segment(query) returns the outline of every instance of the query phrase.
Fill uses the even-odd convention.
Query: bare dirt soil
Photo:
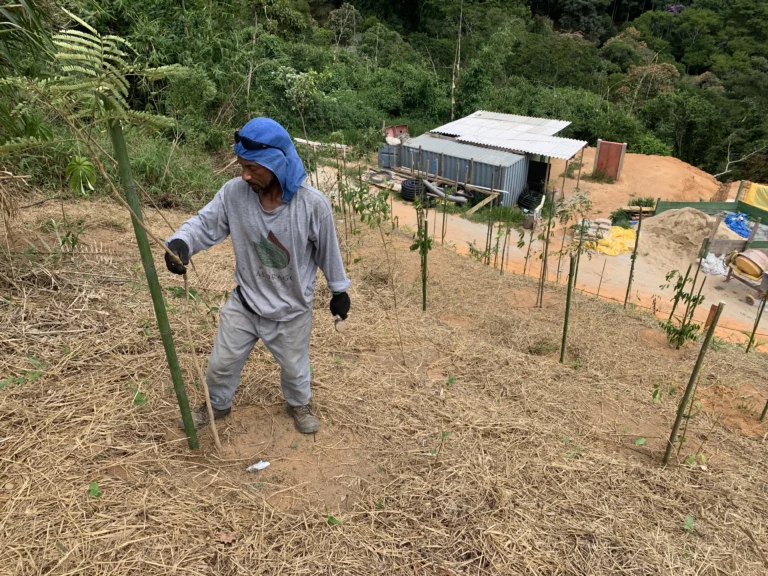
[[[605,217],[613,211],[625,205],[632,196],[659,198],[670,201],[708,201],[718,191],[720,183],[711,175],[674,157],[668,157],[626,153],[620,177],[614,184],[594,182],[582,177],[591,174],[594,166],[595,148],[587,147],[584,152],[582,172],[579,189],[588,192],[596,213]],[[563,189],[563,176],[566,161],[553,159],[551,173],[551,184],[561,190]],[[571,194],[576,187],[576,178],[566,178],[565,187],[566,196]],[[579,161],[578,155],[573,161]]]
[[[533,307],[535,287],[531,279],[494,270],[439,246],[429,255],[429,307],[422,314],[418,261],[405,230],[391,234],[390,258],[396,259],[397,312],[379,236],[362,227],[349,243],[353,309],[347,332],[335,333],[327,308],[330,293],[320,279],[312,341],[313,399],[323,427],[312,439],[295,434],[282,408],[277,366],[260,346],[247,364],[232,414],[219,426],[225,453],[217,455],[209,431],[201,432],[201,450],[191,453],[175,428],[178,412],[129,222],[123,209],[105,201],[65,204],[68,219],[82,218],[89,226],[81,238],[88,248],[61,255],[46,222],[61,215],[61,206],[48,204],[24,211],[10,231],[9,246],[0,250],[0,313],[5,330],[0,338],[0,521],[0,572],[11,574],[362,574],[765,574],[768,537],[764,450],[768,424],[758,423],[757,414],[768,396],[766,356],[724,342],[709,351],[699,386],[704,409],[690,420],[683,448],[666,469],[659,464],[671,422],[699,347],[668,351],[652,317],[577,294],[574,302],[566,364],[557,363],[564,305],[563,288],[548,286],[543,309]],[[190,281],[198,296],[190,312],[196,353],[205,361],[216,329],[217,311],[232,284],[232,248],[228,242],[196,257]],[[162,270],[162,253],[154,249],[192,405],[201,403],[201,392],[193,385],[192,348],[184,335],[184,299],[179,297],[180,280]],[[148,210],[146,221],[160,235],[168,234],[164,220]],[[272,463],[264,472],[245,473],[245,467],[262,458]],[[706,466],[680,464],[693,452],[707,455]],[[174,226],[189,214],[164,212]]]

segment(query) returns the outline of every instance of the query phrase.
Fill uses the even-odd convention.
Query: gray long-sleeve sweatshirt
[[[269,212],[264,210],[256,193],[239,177],[224,184],[212,201],[186,222],[167,240],[181,239],[189,246],[190,256],[218,244],[231,234],[236,260],[234,278],[251,308],[262,317],[276,321],[287,321],[312,308],[318,266],[323,271],[332,292],[342,292],[348,289],[350,282],[345,271],[335,231],[331,205],[323,193],[304,183],[288,204],[284,204]]]

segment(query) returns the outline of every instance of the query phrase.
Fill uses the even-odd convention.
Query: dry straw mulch
[[[69,218],[84,217],[91,227],[83,238],[90,246],[73,254],[20,254],[58,208],[47,205],[24,213],[12,232],[13,254],[5,253],[0,264],[1,376],[15,379],[0,391],[0,574],[444,574],[766,574],[768,546],[764,428],[757,424],[747,433],[726,428],[717,412],[705,410],[691,421],[681,459],[700,445],[709,458],[707,467],[659,466],[666,433],[697,350],[695,346],[675,354],[644,344],[656,326],[651,318],[581,296],[576,297],[567,365],[556,362],[563,310],[562,290],[548,289],[543,310],[532,308],[535,289],[530,279],[506,276],[439,248],[430,254],[430,302],[427,314],[421,314],[417,254],[409,253],[406,233],[394,234],[401,323],[406,359],[403,365],[394,327],[391,294],[378,235],[365,232],[355,237],[351,327],[342,335],[333,332],[326,309],[329,293],[320,280],[312,347],[315,403],[324,426],[311,445],[295,447],[280,405],[277,368],[260,349],[247,366],[232,416],[220,426],[226,453],[216,455],[209,433],[201,433],[201,451],[192,454],[174,428],[178,413],[127,218],[110,203],[66,205]],[[215,317],[231,279],[232,249],[226,244],[196,258],[199,275],[190,277],[200,300],[192,314],[197,352],[205,359],[215,334]],[[725,344],[709,354],[701,387],[735,390],[745,384],[757,385],[765,397],[766,358]],[[175,279],[161,271],[192,404],[199,402]],[[243,470],[259,458],[273,461],[269,470],[252,475]],[[159,234],[165,233],[162,221],[151,213],[147,219]],[[650,397],[657,383],[667,395],[656,405]],[[695,519],[693,534],[683,530],[687,514]],[[752,405],[744,407],[744,420],[756,421]],[[98,482],[100,498],[88,496],[92,481]],[[177,225],[185,215],[170,212],[170,220]]]

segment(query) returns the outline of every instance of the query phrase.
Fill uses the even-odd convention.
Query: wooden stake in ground
[[[529,242],[528,247],[525,258],[523,273],[523,275],[526,275],[527,265],[528,265],[531,248],[533,240],[533,236],[535,227],[535,220],[532,225],[529,237]]]
[[[576,185],[576,189],[577,193],[579,191],[580,177],[582,169],[583,164],[584,148],[582,148],[581,153],[580,163],[578,173]]]
[[[669,316],[668,321],[672,320],[675,311],[680,299],[680,291],[678,290],[673,301],[673,306]],[[690,264],[683,279],[682,289],[684,290],[691,270],[692,264]]]
[[[566,355],[567,335],[573,290],[575,285],[576,259],[572,254],[570,258],[568,282],[565,313],[562,338],[561,345],[560,358],[559,360],[561,364],[563,363]]]
[[[707,332],[702,345],[683,397],[679,405],[676,417],[669,439],[663,459],[663,463],[666,465],[673,450],[677,437],[678,432],[689,401],[693,393],[703,362],[705,355],[715,331],[716,327],[725,305],[725,302],[720,301],[714,319]]]
[[[539,308],[543,308],[543,297],[545,285],[547,279],[548,263],[548,251],[550,238],[550,234],[554,210],[554,193],[550,193],[550,201],[547,227],[545,235],[544,249],[542,271],[537,299],[537,304]]]
[[[596,296],[599,300],[599,296],[605,270],[607,262],[607,257],[604,261],[604,265],[602,269],[601,275],[597,291]]]
[[[755,335],[757,330],[766,305],[766,301],[768,300],[768,295],[764,294],[762,301],[759,307],[755,322],[746,349],[746,353],[748,353],[754,341]]]
[[[636,264],[637,254],[641,231],[642,223],[642,208],[639,215],[638,229],[636,235],[636,239],[631,258],[631,264],[627,288],[624,304],[625,310],[630,297],[635,265]],[[602,282],[602,275],[601,280]]]

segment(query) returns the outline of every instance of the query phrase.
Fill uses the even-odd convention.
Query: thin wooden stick
[[[223,454],[223,450],[219,438],[212,406],[210,400],[209,392],[207,382],[198,361],[194,346],[189,318],[190,301],[187,274],[184,272],[183,277],[186,301],[185,322],[187,337],[191,349],[194,367],[203,388],[206,406],[209,418],[209,423],[213,437],[215,446],[219,454]]]
[[[677,414],[669,439],[663,459],[663,463],[666,465],[673,450],[682,419],[698,378],[705,355],[715,331],[716,327],[725,305],[725,302],[720,301],[714,319],[707,332],[696,362],[683,397],[678,408]]]
[[[607,262],[607,257],[604,261],[604,265],[602,269],[601,275],[598,288],[597,290],[596,297],[599,298],[600,291],[603,279],[603,277]]]

